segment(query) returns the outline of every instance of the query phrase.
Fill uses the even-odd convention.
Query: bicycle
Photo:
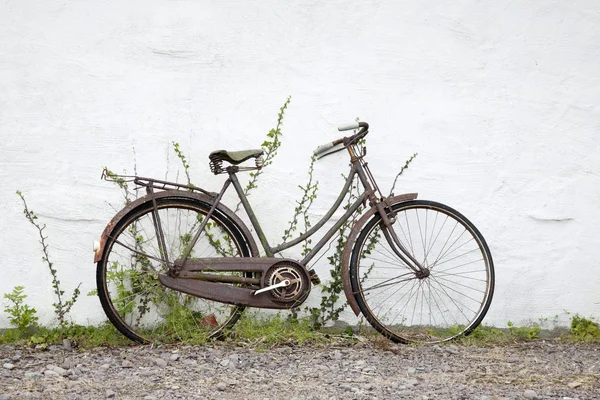
[[[295,239],[274,246],[270,245],[237,177],[238,172],[262,169],[262,150],[232,151],[218,150],[209,155],[211,171],[215,174],[229,174],[220,191],[216,193],[191,185],[135,176],[102,174],[105,180],[133,181],[137,188],[146,190],[146,195],[130,203],[113,217],[95,246],[98,297],[109,320],[120,332],[132,340],[143,344],[164,340],[175,335],[179,339],[195,335],[218,337],[235,324],[245,307],[288,309],[300,306],[307,298],[313,285],[320,282],[310,262],[346,221],[369,204],[352,228],[343,251],[341,268],[344,292],[350,307],[357,316],[362,313],[372,327],[394,342],[436,343],[471,333],[482,321],[491,303],[494,287],[494,271],[492,257],[484,239],[475,226],[454,209],[436,202],[417,199],[417,193],[383,196],[365,160],[366,148],[360,141],[368,134],[369,125],[365,121],[338,127],[340,131],[355,130],[353,134],[318,147],[314,152],[317,159],[346,149],[350,157],[350,171],[340,194],[328,212],[312,227]],[[323,227],[340,206],[355,180],[362,185],[363,190],[340,218],[302,260],[276,257],[277,254],[306,240]],[[250,230],[235,213],[220,201],[231,184],[234,188],[266,255],[262,257]],[[255,166],[239,165],[252,158]]]

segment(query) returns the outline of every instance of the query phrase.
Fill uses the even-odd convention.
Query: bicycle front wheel
[[[97,283],[98,295],[104,310],[111,323],[124,335],[139,343],[197,341],[220,335],[239,319],[243,307],[225,304],[184,294],[162,286],[157,275],[166,273],[168,266],[165,261],[172,263],[181,256],[209,211],[209,205],[186,198],[167,197],[156,199],[157,211],[166,250],[166,255],[160,244],[154,219],[152,202],[144,203],[134,209],[116,225],[108,238],[103,256],[97,266]],[[235,223],[217,210],[210,218],[203,233],[192,250],[190,257],[242,257],[250,255],[247,240]]]
[[[367,223],[356,240],[351,257],[350,270],[352,289],[360,309],[367,320],[375,329],[393,341],[401,343],[435,343],[449,340],[461,335],[468,335],[481,323],[491,303],[494,287],[494,271],[492,257],[484,239],[474,225],[454,209],[436,202],[421,200],[414,200],[395,204],[391,208],[396,214],[395,221],[392,226],[403,247],[428,270],[430,274],[417,274],[398,257],[384,236],[380,216],[376,215]]]

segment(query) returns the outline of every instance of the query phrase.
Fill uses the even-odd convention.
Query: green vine
[[[273,159],[277,154],[277,152],[281,144],[280,138],[282,135],[281,129],[286,110],[291,101],[291,96],[288,97],[279,111],[277,121],[276,127],[270,130],[267,136],[268,139],[263,142],[261,146],[264,151],[263,160],[263,168],[259,169],[255,172],[250,172],[250,181],[244,189],[244,194],[248,196],[251,190],[257,187],[256,183],[264,168],[273,163]],[[236,207],[235,212],[239,211],[241,204],[241,200]]]
[[[172,141],[173,148],[178,158],[181,160],[187,180],[188,185],[192,185],[190,177],[189,170],[190,166],[184,154],[180,149],[180,147],[179,143]]]
[[[316,157],[312,155],[308,171],[308,181],[305,186],[299,185],[298,186],[303,193],[300,201],[296,201],[296,205],[292,219],[288,222],[289,226],[284,232],[282,239],[284,243],[288,240],[292,238],[293,234],[298,228],[300,221],[303,223],[303,232],[300,232],[300,236],[310,230],[311,224],[308,212],[314,201],[317,197],[318,185],[318,181],[313,183],[314,165],[316,161]],[[308,254],[311,250],[310,244],[312,243],[312,239],[308,239],[303,242],[302,249],[302,255],[304,256]]]
[[[389,196],[393,196],[393,193],[398,179],[404,172],[409,166],[412,161],[417,157],[418,153],[414,153],[405,163],[400,170],[396,176],[392,185]]]
[[[24,213],[27,219],[37,230],[39,234],[43,253],[42,259],[47,266],[52,277],[52,287],[56,296],[57,300],[53,305],[59,324],[64,328],[68,325],[67,316],[75,302],[76,302],[80,293],[80,289],[81,283],[75,288],[72,295],[68,300],[63,297],[65,293],[60,287],[57,271],[54,267],[54,263],[50,261],[49,250],[49,246],[47,242],[47,236],[44,236],[44,231],[46,225],[41,225],[36,222],[38,218],[36,214],[31,210],[29,209],[24,196],[21,191],[16,191],[17,194],[23,202],[24,206]]]

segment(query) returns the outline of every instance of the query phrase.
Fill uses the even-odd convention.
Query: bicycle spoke
[[[355,249],[364,248],[366,243],[372,243],[368,253],[360,252],[360,263],[354,267],[369,272],[350,275],[365,303],[358,303],[370,323],[378,330],[395,340],[437,342],[449,339],[464,332],[470,331],[478,324],[489,305],[490,295],[490,268],[487,256],[481,244],[483,240],[471,230],[463,217],[458,218],[453,214],[426,201],[397,205],[395,227],[401,242],[408,254],[420,261],[428,269],[418,273],[409,269],[390,248],[386,240],[373,241],[373,235],[380,230],[380,223],[373,223],[369,229],[365,228],[359,237]],[[418,207],[419,203],[427,203],[425,207]],[[354,276],[361,277],[358,281]]]
[[[111,320],[120,331],[136,341],[147,342],[190,338],[196,335],[216,335],[235,322],[239,316],[240,307],[195,297],[168,289],[158,282],[158,273],[164,273],[167,267],[162,260],[166,258],[175,261],[183,255],[195,233],[192,228],[208,210],[196,204],[178,200],[171,205],[160,205],[157,198],[158,209],[156,213],[164,236],[164,245],[159,245],[159,237],[154,233],[157,228],[152,217],[152,207],[147,207],[136,214],[132,213],[129,222],[118,229],[108,240],[109,253],[103,257],[104,278],[106,287],[101,298],[106,314],[114,316]],[[231,250],[230,256],[242,256],[240,242],[234,240],[226,224],[212,218],[206,230],[198,239],[190,254],[192,258],[204,255],[220,257],[219,242],[226,253]],[[240,275],[235,272],[226,274]]]

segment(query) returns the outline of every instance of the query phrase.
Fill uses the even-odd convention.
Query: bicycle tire
[[[404,247],[420,262],[429,269],[431,275],[420,278],[399,259],[380,232],[382,227],[380,214],[374,215],[361,231],[355,242],[352,252],[350,266],[350,278],[352,289],[361,312],[374,329],[396,343],[434,343],[447,341],[462,335],[468,335],[480,324],[488,310],[493,296],[495,277],[492,257],[488,246],[481,234],[474,225],[461,214],[452,208],[437,202],[422,200],[412,200],[391,205],[396,215],[393,226]]]
[[[158,342],[177,342],[219,337],[236,323],[245,307],[225,304],[195,297],[166,288],[158,283],[157,274],[168,269],[160,260],[160,249],[152,223],[153,203],[149,200],[134,208],[116,225],[108,236],[103,255],[97,265],[96,277],[98,294],[102,306],[109,320],[123,335],[136,342],[143,344]],[[181,227],[185,222],[191,230],[200,223],[210,209],[209,204],[183,197],[166,197],[155,199],[168,249],[170,260],[174,260],[174,253],[183,249],[180,240],[190,240],[192,234]],[[210,257],[216,253],[222,256],[250,256],[249,242],[238,225],[217,209],[207,224],[208,234],[203,234],[195,246],[193,256]],[[201,249],[207,242],[209,247]],[[179,220],[168,217],[177,216]],[[215,237],[215,232],[221,236]]]

